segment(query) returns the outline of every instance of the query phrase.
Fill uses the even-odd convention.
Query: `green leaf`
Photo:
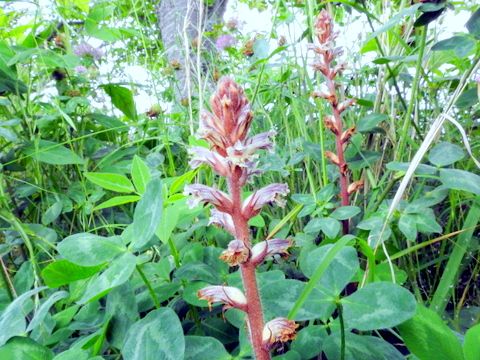
[[[111,260],[118,255],[126,251],[126,248],[121,243],[118,237],[112,237],[108,238],[88,233],[78,233],[70,236],[61,241],[57,246],[58,252],[66,259],[75,264],[85,266],[97,266]]]
[[[131,173],[132,179],[138,193],[143,194],[145,191],[146,187],[149,182],[151,178],[150,169],[141,158],[135,155],[133,159]]]
[[[80,304],[84,304],[91,301],[102,297],[112,289],[123,284],[128,280],[135,269],[136,263],[136,257],[132,254],[127,252],[113,261],[109,267],[101,274],[90,282],[83,296],[79,301]]]
[[[351,295],[340,300],[344,309],[344,315],[347,327],[351,329],[353,328],[362,331],[390,328],[399,324],[409,319],[415,314],[416,303],[414,296],[407,290],[398,285],[387,282],[377,282],[368,284]]]
[[[5,345],[0,348],[0,359],[5,360],[49,360],[53,359],[54,354],[51,350],[39,344],[33,340],[29,338],[23,337],[14,337]]]
[[[224,360],[233,359],[230,355],[225,349],[222,343],[216,339],[212,337],[202,336],[185,336],[185,356],[184,360],[209,360],[213,359],[217,360]]]
[[[417,230],[416,219],[414,215],[406,214],[405,214],[400,217],[398,224],[398,227],[400,231],[404,234],[407,240],[411,241],[415,241],[417,237]]]
[[[315,325],[311,325],[300,330],[291,345],[291,349],[295,351],[300,354],[302,359],[311,359],[318,355],[322,352],[322,347],[325,340],[328,335],[326,330],[324,326]]]
[[[55,142],[43,140],[39,140],[38,147],[37,149],[34,144],[28,145],[24,150],[25,155],[30,156],[34,159],[38,161],[53,165],[83,164],[84,164],[84,160],[76,154],[71,150]]]
[[[430,162],[434,165],[438,167],[443,167],[454,163],[464,158],[465,154],[460,146],[446,142],[441,142],[434,147],[430,150],[428,158]]]
[[[24,334],[26,327],[26,323],[24,311],[23,312],[24,305],[30,297],[45,289],[47,287],[41,287],[28,291],[23,294],[19,296],[8,305],[3,311],[0,316],[0,346],[4,345],[9,339],[15,336]]]
[[[434,214],[431,209],[425,209],[424,213],[417,214],[413,216],[415,216],[416,226],[419,232],[428,234],[433,233],[437,233],[442,234],[442,228],[437,222]]]
[[[440,169],[440,178],[443,184],[450,189],[461,190],[473,193],[480,196],[480,176],[467,171],[454,169]]]
[[[357,215],[361,212],[360,208],[356,206],[341,206],[333,211],[330,215],[333,218],[339,220],[346,220],[351,218]]]
[[[167,243],[173,231],[179,222],[180,216],[186,207],[185,203],[181,202],[176,202],[168,206],[164,209],[160,224],[157,228],[155,233],[163,243]]]
[[[136,206],[133,218],[133,229],[135,237],[132,243],[134,249],[139,249],[148,243],[149,240],[151,239],[160,223],[162,216],[163,208],[162,187],[162,183],[160,179],[153,179],[148,184],[145,192]]]
[[[56,355],[53,360],[88,360],[90,357],[88,352],[79,348],[72,348]]]
[[[432,51],[442,51],[453,50],[457,56],[461,58],[467,56],[475,48],[476,44],[475,40],[467,36],[461,35],[457,35],[452,37],[438,42],[432,46]]]
[[[480,9],[477,9],[472,15],[466,24],[466,27],[470,33],[478,39],[480,39]]]
[[[43,269],[41,274],[45,284],[51,288],[55,288],[72,283],[72,282],[90,277],[97,273],[102,267],[102,265],[89,267],[80,266],[73,263],[65,259],[61,259],[49,264],[48,266]]]
[[[339,221],[335,219],[328,217],[323,218],[315,218],[309,221],[309,223],[305,226],[304,231],[306,233],[317,233],[321,231],[329,238],[333,239],[338,235],[341,229],[341,225]]]
[[[435,312],[419,304],[417,308],[415,316],[398,327],[401,335],[407,347],[415,356],[421,360],[428,360],[432,359],[439,360],[464,360],[463,351],[459,341],[455,335]]]
[[[375,129],[380,122],[389,120],[388,119],[388,115],[384,114],[374,113],[372,113],[360,119],[357,125],[357,130],[360,132],[370,132]]]
[[[422,4],[416,4],[414,5],[409,7],[401,11],[390,18],[387,22],[372,33],[367,37],[366,42],[370,40],[393,27],[399,23],[404,17],[413,15],[421,5]]]
[[[181,324],[175,312],[170,308],[165,307],[149,312],[144,318],[138,321],[132,326],[127,334],[125,342],[122,349],[123,360],[149,360],[153,359],[160,360],[176,360],[184,358],[185,346],[185,341]]]
[[[43,225],[47,225],[51,223],[56,220],[61,213],[63,206],[62,201],[58,201],[48,208],[42,216],[42,223]]]
[[[117,85],[112,84],[108,84],[102,86],[107,94],[109,95],[114,106],[125,114],[129,118],[134,121],[137,117],[137,113],[132,92],[128,88]]]
[[[379,337],[353,334],[354,333],[347,333],[345,341],[345,360],[405,360],[404,356],[392,345]],[[340,344],[341,340],[338,331],[329,336],[324,343],[323,350],[329,360],[333,360],[340,359]]]
[[[43,322],[48,314],[48,312],[53,305],[55,303],[60,300],[67,298],[69,295],[69,293],[65,291],[58,291],[49,296],[47,300],[43,302],[36,312],[33,318],[27,327],[26,332],[32,331]]]
[[[126,176],[118,174],[112,173],[96,173],[88,172],[84,174],[87,179],[93,183],[105,189],[117,192],[126,193],[130,193],[135,191],[134,187],[130,181]]]
[[[480,352],[480,324],[477,324],[469,329],[466,333],[464,340],[463,347],[465,358],[465,360],[478,360]]]
[[[130,203],[138,201],[141,197],[137,195],[128,195],[126,196],[117,196],[110,199],[98,205],[93,209],[94,211],[103,209],[113,207]]]

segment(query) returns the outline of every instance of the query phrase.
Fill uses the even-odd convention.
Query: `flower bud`
[[[293,321],[288,319],[279,317],[272,320],[267,323],[264,328],[262,337],[263,345],[266,349],[271,349],[274,345],[278,343],[283,343],[295,339],[296,335],[296,330],[299,325]]]
[[[364,181],[362,180],[360,180],[350,183],[347,189],[348,194],[351,195],[351,194],[356,192],[362,188],[363,188],[364,184]]]
[[[254,216],[258,214],[263,206],[267,204],[274,203],[279,206],[283,208],[286,202],[283,198],[285,196],[289,193],[288,185],[284,184],[275,183],[264,187],[256,191],[251,195],[244,200],[242,207],[242,213],[245,218],[249,219]]]
[[[252,254],[251,261],[254,265],[258,265],[264,261],[267,257],[279,254],[282,256],[289,256],[288,248],[292,246],[292,241],[287,239],[272,239],[270,240],[263,241],[255,245],[252,249]]]
[[[230,242],[227,249],[222,252],[220,259],[226,262],[230,266],[236,266],[241,264],[247,261],[250,255],[250,251],[245,245],[243,241],[235,239]]]
[[[201,300],[206,300],[211,311],[212,303],[220,302],[224,304],[223,310],[230,308],[236,308],[245,311],[247,306],[247,301],[242,291],[237,288],[233,287],[225,286],[207,286],[207,287],[200,289],[197,293],[198,298]]]

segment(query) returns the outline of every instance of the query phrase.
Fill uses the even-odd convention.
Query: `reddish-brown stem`
[[[270,360],[270,352],[263,346],[262,339],[264,324],[263,313],[256,277],[256,266],[249,260],[240,265],[243,284],[247,301],[247,310],[248,326],[250,333],[250,338],[252,346],[254,350],[256,360]],[[251,249],[250,237],[247,219],[244,218],[241,211],[242,205],[242,201],[241,197],[242,187],[239,183],[237,178],[232,177],[228,180],[233,206],[233,211],[232,216],[235,227],[235,231],[237,239],[243,241],[246,246]]]

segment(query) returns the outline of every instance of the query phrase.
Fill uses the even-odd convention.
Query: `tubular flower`
[[[192,195],[188,202],[191,209],[201,203],[208,203],[214,205],[219,211],[226,212],[230,212],[232,208],[232,202],[229,196],[225,193],[217,189],[200,184],[194,184],[185,186],[184,191],[184,195]]]
[[[231,168],[226,158],[225,158],[217,153],[203,147],[191,147],[188,151],[191,156],[192,156],[189,164],[194,170],[203,164],[209,165],[218,175],[223,176],[229,176],[231,173]]]
[[[235,239],[230,242],[227,249],[222,252],[220,259],[226,262],[230,266],[236,266],[241,264],[247,261],[250,255],[250,251],[245,245],[243,241]]]
[[[211,311],[212,304],[215,303],[220,302],[224,304],[223,310],[230,308],[236,308],[245,311],[246,309],[247,301],[242,291],[234,287],[224,286],[207,286],[207,287],[200,289],[197,293],[198,298],[201,300],[206,300],[208,304]]]
[[[232,217],[228,214],[217,210],[217,209],[213,208],[211,211],[208,225],[214,225],[220,227],[221,227],[227,231],[234,236],[235,236],[235,229]]]
[[[289,256],[288,250],[293,244],[291,240],[285,239],[272,239],[270,240],[263,241],[255,245],[252,249],[252,254],[251,261],[256,265],[262,263],[267,257],[279,254],[282,256]]]
[[[272,320],[265,324],[262,339],[264,348],[270,349],[276,344],[286,342],[295,339],[296,335],[296,330],[299,325],[293,321],[288,319],[279,317]]]
[[[242,212],[245,218],[249,219],[254,216],[258,214],[263,206],[267,204],[274,203],[280,207],[284,207],[286,201],[282,198],[287,195],[289,192],[288,186],[286,184],[274,183],[260,189],[256,191],[251,195],[244,200],[242,207]]]

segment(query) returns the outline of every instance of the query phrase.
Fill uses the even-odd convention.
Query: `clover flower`
[[[93,47],[93,46],[87,43],[82,43],[76,46],[75,46],[73,50],[74,54],[80,57],[85,57],[89,56],[98,61],[99,60],[104,56],[104,53],[102,49]]]
[[[216,40],[215,45],[218,51],[223,51],[227,48],[235,46],[236,40],[232,35],[226,34],[224,34],[219,36]]]

